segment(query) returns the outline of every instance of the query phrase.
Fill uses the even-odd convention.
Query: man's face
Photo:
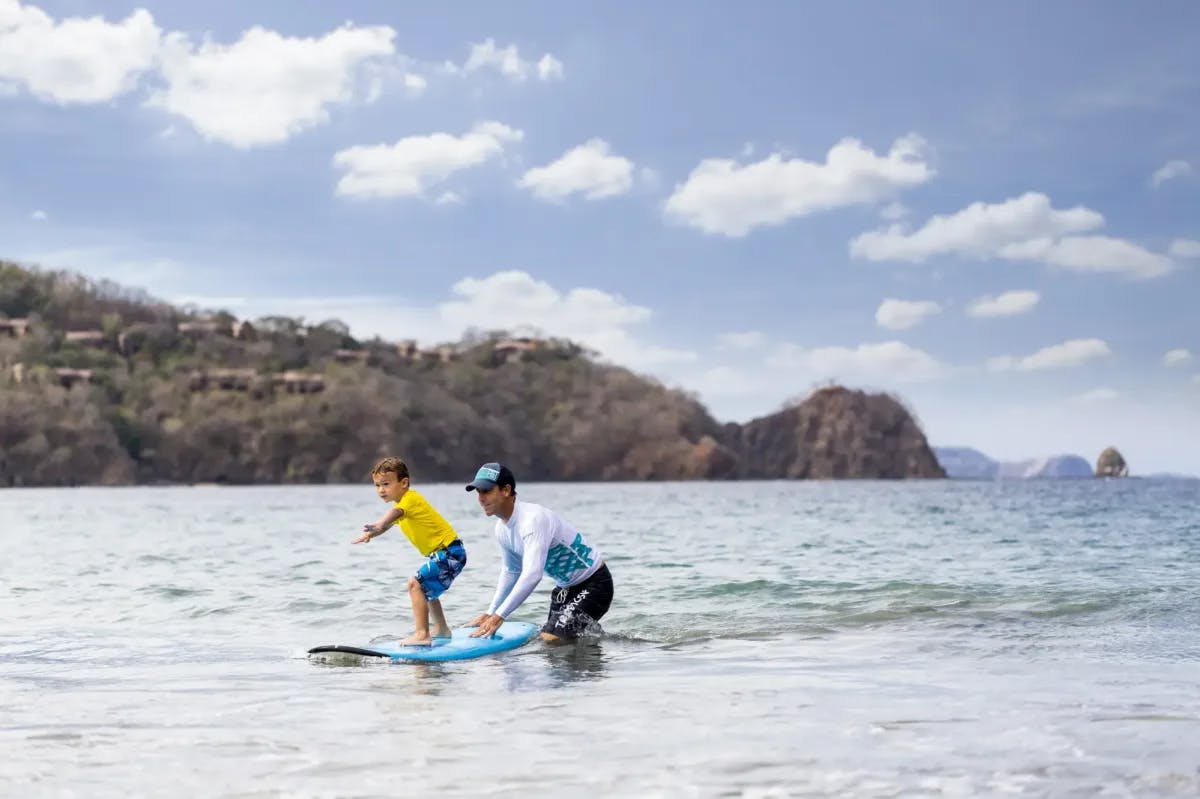
[[[481,508],[487,517],[494,516],[503,506],[511,489],[507,487],[494,486],[493,488],[485,490],[477,488],[475,491]]]

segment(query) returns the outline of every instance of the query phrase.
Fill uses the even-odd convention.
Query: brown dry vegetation
[[[0,262],[0,320],[27,319],[29,332],[19,336],[0,333],[0,485],[55,485],[178,482],[296,483],[360,481],[380,455],[404,456],[419,481],[460,480],[482,461],[500,459],[526,480],[650,480],[724,478],[944,477],[912,416],[894,398],[829,387],[800,404],[744,425],[719,424],[694,397],[619,367],[604,364],[570,341],[546,339],[528,351],[502,353],[503,332],[474,332],[451,346],[455,357],[415,356],[383,340],[356,341],[340,321],[311,324],[281,316],[255,320],[237,332],[231,315],[175,308],[117,285]],[[103,342],[66,341],[66,331],[102,330]],[[86,370],[89,379],[65,388],[64,369]],[[216,333],[180,332],[201,319],[213,321]]]

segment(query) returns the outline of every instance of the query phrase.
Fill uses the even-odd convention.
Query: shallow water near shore
[[[446,664],[314,663],[303,653],[315,644],[362,642],[411,629],[404,583],[421,559],[398,533],[355,547],[348,541],[383,508],[368,486],[0,490],[0,747],[0,791],[3,795],[376,796],[425,794],[455,796],[1196,796],[1200,781],[1200,481],[1133,480],[1016,483],[924,482],[801,482],[521,485],[521,497],[553,507],[593,537],[615,576],[616,598],[601,635],[564,648],[533,644],[503,655]],[[451,622],[461,624],[487,607],[499,562],[489,523],[460,485],[418,485],[467,542],[469,566],[443,600]],[[549,601],[546,581],[513,618],[541,622]]]

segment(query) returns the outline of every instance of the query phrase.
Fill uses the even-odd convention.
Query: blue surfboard
[[[468,659],[515,649],[532,639],[539,631],[536,625],[524,622],[504,621],[491,638],[469,636],[476,629],[468,627],[453,629],[451,639],[435,639],[432,646],[397,646],[397,641],[372,643],[361,645],[321,645],[308,650],[309,656],[335,653],[400,660],[423,661],[447,661]]]

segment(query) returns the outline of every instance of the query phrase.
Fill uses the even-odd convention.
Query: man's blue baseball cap
[[[497,462],[490,462],[484,464],[478,469],[472,482],[465,486],[465,491],[480,490],[490,490],[498,485],[507,485],[515,488],[515,477],[509,468]]]

